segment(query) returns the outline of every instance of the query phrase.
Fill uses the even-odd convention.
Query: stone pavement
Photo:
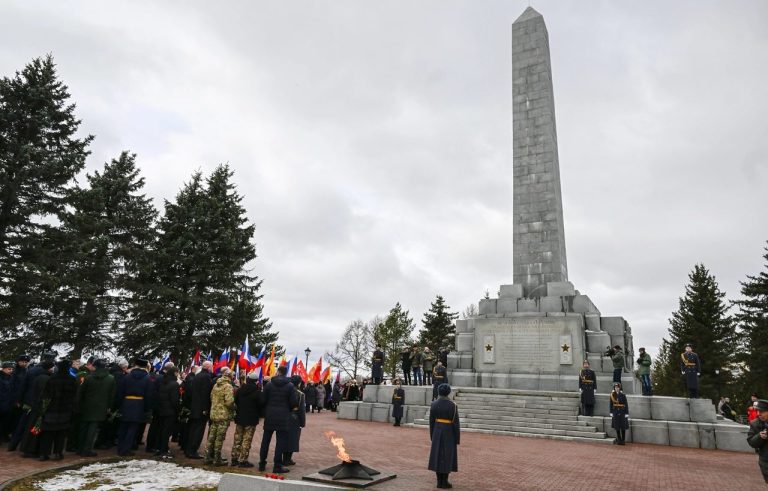
[[[764,489],[765,485],[758,469],[756,455],[718,450],[691,449],[630,443],[625,447],[489,435],[476,433],[463,433],[459,450],[459,472],[450,476],[455,489],[507,490],[511,489],[532,490],[594,490],[598,489],[649,490],[680,488],[703,490],[744,489]],[[389,424],[335,419],[335,413],[307,414],[307,426],[302,433],[301,450],[294,458],[298,463],[285,478],[294,479],[338,463],[334,448],[323,434],[323,430],[332,430],[345,439],[350,456],[371,467],[398,473],[398,478],[374,487],[383,490],[428,490],[434,487],[434,474],[426,470],[429,447],[428,432],[420,428],[393,427]],[[70,454],[61,462],[42,462],[21,458],[19,453],[8,453],[3,448],[0,452],[0,482],[56,466],[97,459],[77,459]],[[250,460],[256,462],[261,433],[258,428]],[[230,425],[223,453],[228,457],[234,430]],[[178,463],[200,465],[198,461],[177,458]],[[102,457],[114,457],[114,451],[100,451]],[[142,452],[137,452],[137,457],[146,457]]]

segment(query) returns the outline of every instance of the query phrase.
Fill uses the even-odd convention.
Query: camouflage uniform
[[[228,376],[221,376],[216,382],[211,392],[210,426],[209,425],[208,436],[205,459],[205,464],[220,464],[223,462],[221,458],[221,451],[228,427],[230,421],[232,420],[234,407],[234,395],[230,377]]]
[[[236,425],[231,455],[232,462],[244,462],[248,460],[253,437],[256,427],[255,425],[246,426],[240,425]]]

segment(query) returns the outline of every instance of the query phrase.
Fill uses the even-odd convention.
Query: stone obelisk
[[[513,117],[513,171],[514,175],[513,198],[513,282],[523,286],[524,297],[539,297],[547,295],[547,282],[564,282],[568,280],[555,115],[548,33],[542,15],[529,6],[512,25]]]

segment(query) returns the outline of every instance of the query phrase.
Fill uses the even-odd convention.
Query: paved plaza
[[[464,432],[459,449],[459,472],[450,476],[455,489],[507,490],[511,489],[534,490],[585,490],[608,489],[641,490],[681,488],[702,490],[747,489],[761,489],[765,487],[758,469],[756,455],[718,450],[689,449],[631,443],[625,447],[499,436]],[[374,487],[383,490],[433,490],[435,475],[426,469],[429,446],[428,432],[420,428],[393,427],[384,423],[337,420],[334,413],[326,412],[319,414],[308,414],[301,441],[301,452],[294,457],[297,463],[286,477],[292,480],[337,463],[335,451],[322,432],[330,429],[345,438],[350,456],[376,469],[397,472],[398,478]],[[52,463],[20,458],[20,453],[8,453],[3,450],[0,454],[0,482],[56,466],[97,459],[75,459],[71,453],[63,462]],[[224,453],[228,457],[233,430],[230,426]],[[114,457],[114,451],[100,451],[102,457]],[[201,465],[197,462],[179,458],[178,463]],[[255,463],[259,458],[252,451],[250,460]],[[260,440],[261,431],[257,430],[256,440]],[[147,457],[142,451],[136,457]]]

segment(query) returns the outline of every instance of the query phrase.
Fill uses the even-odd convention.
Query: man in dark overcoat
[[[247,468],[254,467],[248,460],[254,434],[263,410],[263,393],[258,382],[259,377],[255,371],[247,376],[246,383],[236,391],[234,397],[236,410],[234,420],[236,426],[230,458],[231,465]]]
[[[71,361],[66,359],[57,362],[56,371],[46,383],[42,395],[41,426],[42,433],[39,438],[39,452],[41,461],[47,460],[51,457],[55,460],[62,460],[66,438],[73,423],[77,396],[78,384],[77,380],[70,375]]]
[[[98,430],[100,424],[106,420],[116,394],[116,383],[114,377],[108,372],[106,360],[98,359],[93,362],[94,372],[87,376],[79,386],[77,394],[77,404],[80,422],[77,447],[81,456],[86,457],[97,456],[93,449]]]
[[[701,373],[701,369],[700,360],[697,354],[693,350],[691,344],[685,344],[685,352],[681,354],[681,359],[680,366],[682,374],[684,378],[689,397],[693,399],[698,397],[699,381],[698,379]]]
[[[385,356],[380,345],[377,345],[373,353],[372,360],[372,372],[373,384],[377,385],[381,384],[383,377],[383,367]]]
[[[42,352],[40,363],[30,366],[27,370],[19,386],[17,404],[19,405],[21,412],[16,428],[11,438],[8,449],[10,451],[14,451],[26,435],[28,429],[31,427],[30,414],[33,404],[33,392],[32,388],[36,378],[52,369],[55,364],[56,353],[49,351]],[[46,362],[46,367],[50,363],[50,368],[42,368],[43,362]]]
[[[300,452],[300,447],[301,429],[305,427],[306,423],[306,405],[304,401],[305,393],[301,391],[302,381],[300,376],[295,375],[291,377],[291,382],[297,389],[296,393],[297,397],[297,402],[291,409],[291,413],[289,419],[289,441],[287,446],[284,450],[283,457],[283,466],[296,465],[292,458],[294,452]],[[310,387],[307,387],[308,390],[314,390]]]
[[[117,452],[119,456],[128,456],[133,455],[132,450],[135,444],[139,427],[146,423],[149,409],[152,403],[151,398],[151,387],[147,370],[148,362],[140,358],[137,358],[131,371],[121,379],[117,391],[117,398],[119,402],[120,423],[118,429],[118,441]]]
[[[449,472],[458,472],[457,461],[457,447],[460,442],[460,431],[459,416],[456,404],[447,398],[452,388],[447,384],[443,384],[438,387],[438,399],[431,403],[430,412],[430,430],[431,446],[428,469],[435,472],[437,477],[437,487],[443,489],[452,488],[448,480]]]
[[[431,377],[433,385],[433,391],[432,400],[435,400],[438,396],[438,389],[440,385],[449,383],[447,375],[447,370],[440,360],[438,361],[436,366],[432,369]]]
[[[612,428],[616,430],[617,436],[613,443],[619,445],[625,445],[625,439],[626,431],[629,427],[629,413],[628,404],[626,396],[621,390],[621,383],[615,383],[614,388],[609,397],[609,413],[612,419]]]
[[[596,385],[596,373],[590,368],[590,364],[588,360],[584,360],[582,369],[579,375],[579,387],[582,410],[582,414],[586,416],[593,416],[594,412]]]
[[[284,365],[277,368],[277,375],[268,382],[264,389],[264,428],[260,451],[260,460],[258,465],[259,471],[264,471],[266,467],[267,457],[272,437],[276,432],[276,440],[273,473],[285,473],[290,471],[283,465],[282,458],[289,441],[289,418],[293,408],[299,402],[295,387],[286,376],[288,370]]]
[[[403,415],[404,410],[403,409],[405,396],[405,392],[401,385],[400,379],[396,379],[395,383],[395,387],[393,392],[391,404],[392,404],[392,416],[395,421],[394,426],[400,426],[401,419]]]
[[[204,458],[198,452],[200,446],[202,442],[207,422],[209,418],[211,405],[211,393],[214,383],[212,373],[213,364],[209,361],[205,361],[202,366],[201,370],[196,374],[190,385],[191,392],[189,424],[187,442],[187,446],[185,452],[186,457],[192,459],[200,459]]]
[[[755,405],[759,415],[750,423],[747,438],[748,444],[755,449],[759,456],[758,464],[765,482],[768,483],[768,400],[756,400]]]
[[[20,396],[22,386],[27,373],[27,369],[30,359],[29,355],[23,354],[17,357],[15,365],[13,369],[11,381],[11,390],[10,397],[11,405],[8,423],[8,431],[12,433],[18,424],[22,414],[22,403]]]
[[[409,347],[404,347],[400,354],[401,366],[403,373],[403,383],[406,385],[411,385],[411,351]]]

